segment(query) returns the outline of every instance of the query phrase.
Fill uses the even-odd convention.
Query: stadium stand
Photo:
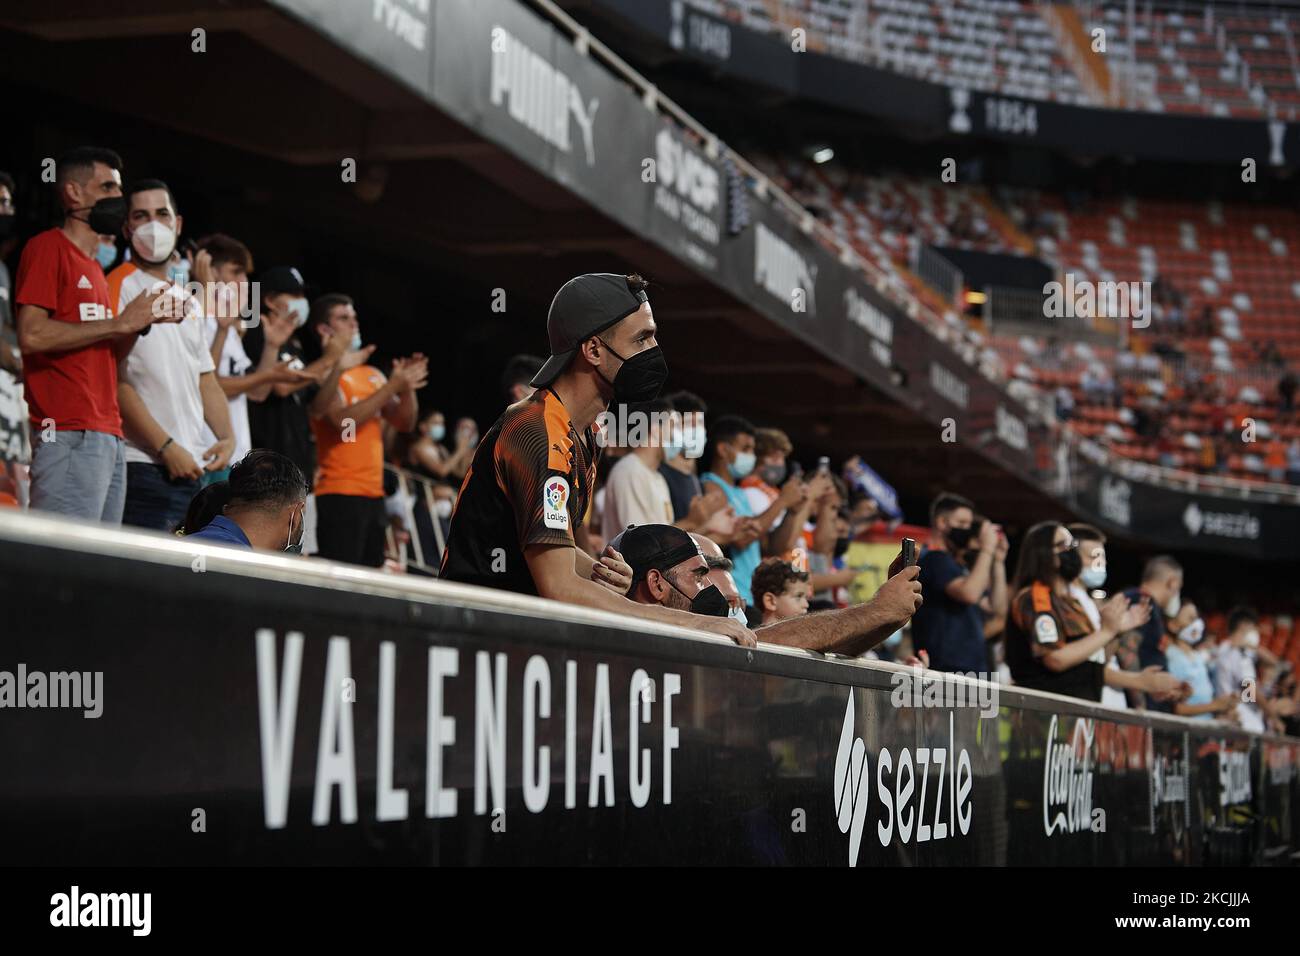
[[[959,0],[947,4],[922,0],[880,0],[863,6],[842,0],[686,0],[692,7],[756,31],[787,37],[795,27],[806,29],[808,49],[878,66],[924,80],[1018,97],[1090,106],[1112,106],[1159,113],[1198,113],[1216,116],[1294,118],[1300,99],[1300,60],[1296,59],[1295,12],[1180,4],[1141,4],[1131,19],[1123,3],[1036,4],[1011,0]],[[1099,30],[1104,30],[1105,50],[1095,49]]]
[[[1026,190],[997,190],[895,174],[865,175],[834,165],[819,166],[794,157],[768,158],[757,164],[865,258],[931,307],[920,314],[977,349],[979,363],[992,377],[1032,384],[1042,396],[1067,391],[1073,430],[1124,457],[1169,468],[1228,476],[1250,482],[1283,481],[1290,444],[1300,439],[1300,416],[1280,398],[1277,386],[1300,366],[1300,332],[1288,318],[1300,293],[1300,278],[1290,253],[1300,242],[1300,221],[1292,210],[1207,202],[1126,198],[1093,200],[1073,208],[1065,196]],[[923,244],[1011,254],[1035,253],[1059,273],[1101,282],[1150,282],[1156,294],[1156,336],[1131,335],[1125,346],[1000,332],[975,325],[959,329],[956,307],[912,271]],[[1254,449],[1242,444],[1236,423],[1248,418],[1255,421],[1260,441]],[[1155,423],[1151,412],[1157,399],[1172,407],[1173,414]]]

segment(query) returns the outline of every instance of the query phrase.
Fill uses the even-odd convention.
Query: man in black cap
[[[686,609],[701,615],[727,615],[728,600],[710,577],[711,567],[705,551],[721,556],[718,546],[708,538],[666,525],[632,526],[616,537],[611,544],[624,555],[632,571],[633,585],[628,595],[640,603]],[[905,626],[922,602],[917,566],[901,567],[901,553],[891,568],[891,576],[870,601],[849,607],[831,609],[778,621],[756,629],[755,634],[759,641],[827,653],[858,656]]]
[[[711,568],[703,553],[690,533],[671,525],[651,524],[629,527],[610,541],[610,546],[624,557],[632,571],[632,584],[628,592],[630,598],[640,604],[655,604],[712,617],[725,617],[729,610],[728,600],[710,577]]]
[[[290,267],[273,267],[262,273],[256,284],[259,313],[259,322],[249,329],[243,341],[245,353],[263,355],[264,344],[278,348],[278,360],[291,363],[289,367],[302,370],[310,377],[299,382],[274,384],[264,399],[249,402],[248,413],[252,448],[268,448],[288,457],[300,468],[310,484],[316,469],[316,447],[310,424],[311,416],[324,414],[335,390],[318,388],[343,359],[346,343],[334,343],[335,348],[326,348],[320,358],[308,365],[304,364],[304,350],[300,335],[309,313],[304,279],[298,269]]]
[[[509,407],[481,440],[461,487],[452,517],[440,578],[495,587],[656,621],[707,630],[751,646],[755,638],[739,621],[706,617],[669,607],[639,605],[624,598],[631,573],[618,553],[609,547],[598,561],[576,546],[574,535],[584,521],[593,490],[599,453],[594,424],[611,403],[644,402],[657,396],[667,376],[667,366],[656,340],[656,326],[645,291],[646,281],[637,275],[585,274],[570,280],[557,292],[547,315],[551,357],[529,383],[537,389],[532,396]]]

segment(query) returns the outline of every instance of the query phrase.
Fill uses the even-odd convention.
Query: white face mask
[[[1181,607],[1181,597],[1180,593],[1175,593],[1170,599],[1163,609],[1165,614],[1171,618],[1177,615]]]
[[[358,329],[352,335],[349,347],[351,351],[359,351],[362,347],[362,339],[361,334]]]
[[[434,505],[435,514],[441,519],[445,519],[450,518],[453,508],[452,502],[448,499],[437,499]]]
[[[747,617],[743,607],[738,606],[729,609],[728,616],[739,621],[740,622],[747,625]]]
[[[1253,628],[1245,634],[1244,642],[1246,647],[1253,649],[1258,648],[1260,644],[1260,635],[1258,629]]]
[[[1190,645],[1196,645],[1201,639],[1204,632],[1204,621],[1198,618],[1180,630],[1178,634],[1180,640]]]
[[[159,221],[150,221],[136,229],[132,234],[131,239],[133,248],[140,259],[149,264],[156,265],[165,262],[171,257],[176,245],[177,235],[173,229]]]

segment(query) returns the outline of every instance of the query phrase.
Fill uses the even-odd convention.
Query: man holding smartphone
[[[1005,575],[1004,550],[998,547],[1000,526],[985,520],[978,530],[979,552],[972,568],[961,565],[960,557],[973,538],[974,505],[964,497],[945,491],[931,505],[931,535],[928,547],[920,557],[920,581],[927,600],[912,621],[913,645],[928,652],[931,669],[965,673],[985,673],[988,666],[981,601],[993,582],[995,562],[1003,562],[1001,574]]]

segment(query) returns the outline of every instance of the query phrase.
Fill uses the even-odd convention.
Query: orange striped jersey
[[[1105,655],[1097,655],[1063,671],[1051,671],[1032,651],[1034,644],[1053,650],[1093,634],[1094,627],[1081,605],[1071,596],[1058,594],[1045,584],[1034,580],[1030,587],[1023,588],[1011,599],[1006,631],[1006,661],[1016,684],[1099,702],[1104,684]]]
[[[585,521],[595,480],[598,454],[593,426],[579,436],[558,396],[548,387],[509,407],[481,440],[462,483],[453,513],[440,575],[442,579],[534,594],[538,593],[523,556],[524,549],[535,544],[574,546],[574,530]]]

